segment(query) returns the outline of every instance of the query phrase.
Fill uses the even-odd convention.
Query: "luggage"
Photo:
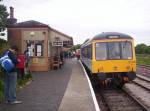
[[[1,57],[0,58],[0,62],[1,66],[5,69],[5,71],[9,73],[10,72],[15,68],[15,66],[11,60],[8,55],[9,51],[8,51]]]

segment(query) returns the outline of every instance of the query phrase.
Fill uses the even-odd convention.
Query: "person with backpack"
[[[8,72],[7,68],[6,68],[3,66],[2,66],[4,70],[4,89],[5,103],[13,104],[17,104],[22,103],[22,101],[18,101],[16,98],[16,92],[17,76],[17,70],[16,65],[20,62],[17,58],[16,55],[18,51],[18,47],[14,45],[15,46],[11,46],[10,49],[6,50],[3,55],[8,55],[9,60],[13,63],[14,67],[10,70]],[[9,66],[8,64],[7,66]]]

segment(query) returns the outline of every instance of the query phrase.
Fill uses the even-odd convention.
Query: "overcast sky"
[[[49,26],[66,34],[73,37],[74,41],[75,44],[79,44],[84,42],[87,38],[91,38],[96,35],[102,32],[109,32],[111,31],[116,32],[120,32],[125,33],[132,36],[135,40],[135,44],[144,43],[150,46],[150,0],[3,0],[3,3],[8,7],[8,11],[9,13],[9,8],[10,6],[14,7],[14,15],[18,20],[18,22],[21,22],[31,20],[35,20],[49,25]]]

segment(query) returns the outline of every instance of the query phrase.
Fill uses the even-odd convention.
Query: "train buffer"
[[[95,99],[87,78],[82,67],[80,63],[77,59],[68,59],[61,69],[49,71],[47,72],[37,72],[33,74],[34,80],[32,83],[27,86],[17,93],[17,96],[18,100],[22,100],[24,102],[21,104],[16,105],[12,105],[4,104],[5,103],[0,104],[0,111],[99,111],[96,104]]]

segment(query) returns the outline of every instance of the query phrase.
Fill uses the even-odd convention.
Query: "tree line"
[[[143,43],[139,44],[138,43],[135,47],[136,54],[150,54],[150,45],[147,45]],[[76,49],[80,49],[80,48],[82,44],[76,44],[78,45],[74,45],[71,49],[72,51],[76,51]]]
[[[2,31],[6,28],[7,24],[8,23],[7,18],[9,15],[7,11],[6,6],[5,6],[2,4],[0,4],[0,29],[0,33]],[[4,0],[0,0],[0,3],[3,1]]]
[[[150,54],[150,45],[147,45],[143,43],[139,44],[137,44],[135,48],[136,54]]]

